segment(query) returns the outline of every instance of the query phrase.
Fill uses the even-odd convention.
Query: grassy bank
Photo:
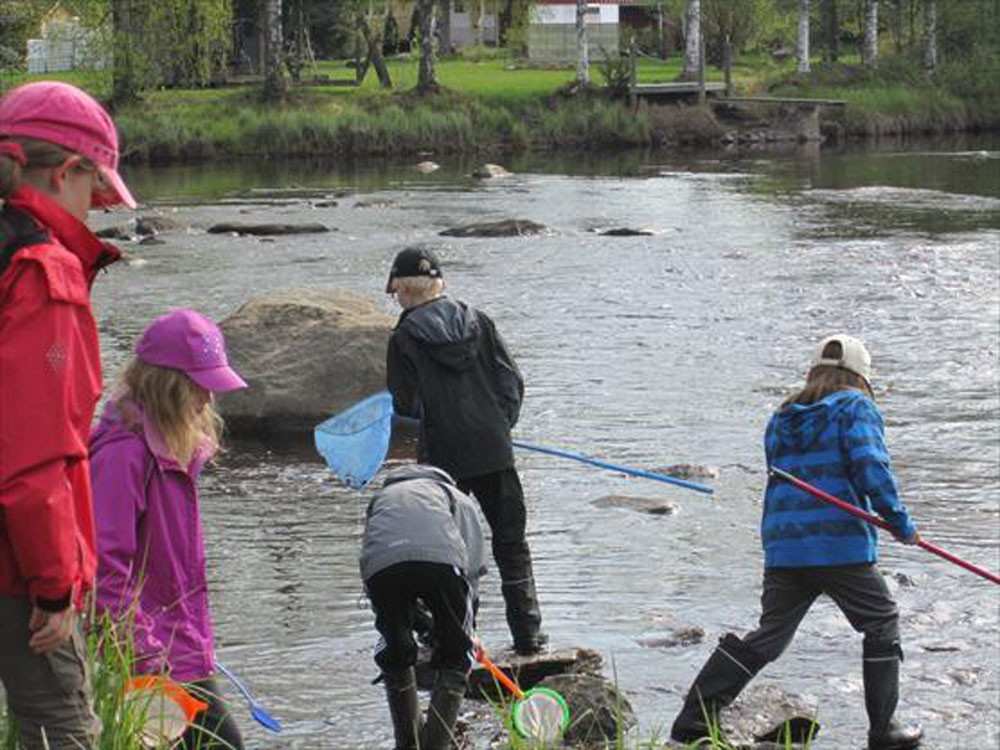
[[[320,62],[317,72],[330,83],[294,89],[289,101],[280,106],[263,106],[252,87],[149,91],[140,105],[115,113],[129,160],[156,163],[238,157],[353,156],[486,151],[490,149],[655,147],[678,142],[714,142],[722,130],[709,114],[688,106],[635,113],[600,90],[574,95],[564,94],[575,76],[572,67],[534,67],[484,51],[485,56],[439,61],[435,69],[443,92],[425,97],[415,96],[416,60],[396,59],[388,61],[395,89],[379,90],[373,71],[358,88],[331,84],[336,80],[353,80],[355,72],[343,62]],[[735,63],[732,77],[739,93],[842,99],[849,104],[837,117],[847,135],[868,136],[888,134],[1000,128],[1000,64],[992,60],[949,69],[929,80],[910,62],[887,60],[873,73],[848,60],[831,67],[816,63],[814,74],[796,75],[791,60],[779,64],[766,57],[748,57]],[[640,82],[674,81],[680,73],[680,61],[641,60],[636,74]],[[67,78],[104,98],[109,90],[108,76],[101,74],[74,74]],[[593,64],[593,82],[604,83],[600,65]],[[708,79],[721,79],[721,71],[712,68]]]
[[[947,66],[933,76],[926,75],[909,60],[894,58],[882,60],[877,71],[869,71],[855,62],[835,65],[817,65],[809,75],[771,76],[766,85],[771,94],[778,96],[798,96],[845,100],[847,105],[837,118],[848,136],[871,137],[890,135],[1000,129],[1000,59],[985,57],[965,63]]]

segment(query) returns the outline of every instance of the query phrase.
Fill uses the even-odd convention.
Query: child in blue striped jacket
[[[761,533],[765,556],[761,619],[758,629],[741,639],[726,633],[697,677],[672,728],[671,738],[687,743],[707,736],[709,721],[717,721],[718,710],[732,702],[758,671],[785,651],[809,608],[821,593],[831,597],[857,631],[863,633],[863,676],[869,725],[868,750],[905,750],[918,746],[923,731],[918,727],[901,727],[893,717],[898,698],[899,664],[903,657],[899,639],[898,610],[877,567],[877,536],[875,527],[773,476],[765,492]],[[884,436],[884,426],[870,386],[871,357],[861,341],[848,335],[834,335],[822,340],[803,388],[788,398],[770,420],[764,437],[768,466],[779,468],[867,511],[877,513],[891,525],[897,539],[911,545],[919,541],[919,534],[900,500]]]

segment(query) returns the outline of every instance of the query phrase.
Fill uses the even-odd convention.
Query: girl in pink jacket
[[[214,323],[192,310],[178,310],[154,321],[142,335],[100,422],[90,437],[90,461],[98,541],[97,608],[131,631],[137,673],[166,673],[176,681],[191,684],[193,694],[210,705],[186,732],[183,747],[242,749],[242,739],[216,685],[213,633],[208,601],[205,560],[198,504],[197,482],[201,469],[219,447],[221,421],[212,406],[213,394],[243,388],[247,385],[228,364],[222,333]]]

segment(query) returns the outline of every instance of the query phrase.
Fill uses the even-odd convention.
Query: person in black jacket
[[[523,380],[492,321],[485,313],[443,294],[444,284],[437,259],[427,249],[411,248],[397,253],[385,291],[395,295],[403,310],[387,347],[387,383],[397,413],[420,419],[418,461],[440,467],[454,477],[460,490],[476,497],[491,529],[493,556],[500,574],[508,624],[517,654],[528,655],[541,651],[547,639],[540,629],[541,616],[535,588],[530,551],[525,536],[526,514],[522,488],[515,466],[510,433],[518,419],[523,393]]]

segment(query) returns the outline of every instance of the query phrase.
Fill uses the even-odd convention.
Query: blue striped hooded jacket
[[[883,420],[874,403],[858,390],[837,391],[812,405],[793,404],[772,416],[765,432],[765,450],[768,463],[868,512],[874,512],[891,524],[897,535],[905,538],[914,534],[915,528],[904,505],[900,501],[885,442]],[[822,566],[876,562],[877,558],[877,533],[874,526],[775,477],[771,477],[766,488],[761,530],[766,568]]]

